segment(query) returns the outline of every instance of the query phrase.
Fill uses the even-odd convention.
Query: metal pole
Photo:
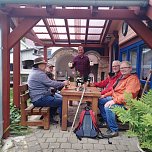
[[[148,5],[149,1],[150,0],[62,0],[64,1],[60,0],[0,0],[0,4],[32,4],[49,5],[66,6],[82,6],[80,7],[87,6],[95,6],[99,7],[102,6],[106,7],[115,6],[139,6],[146,7]]]
[[[151,77],[152,71],[151,69],[149,72],[149,74],[145,84],[143,89],[141,97],[142,95],[143,97],[143,95],[145,92],[149,81]]]
[[[84,86],[83,90],[80,101],[78,105],[77,109],[73,122],[72,126],[70,130],[69,138],[68,139],[70,138],[71,134],[72,131],[76,120],[79,109],[82,102],[85,91],[85,86]]]

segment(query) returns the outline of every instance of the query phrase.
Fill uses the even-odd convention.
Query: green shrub
[[[128,133],[128,134],[133,136],[137,136],[141,147],[145,149],[147,150],[145,151],[152,151],[152,90],[151,90],[146,94],[144,94],[142,98],[138,100],[134,99],[130,99],[132,98],[128,95],[126,97],[126,105],[128,108],[128,110],[123,109],[125,108],[118,107],[114,107],[113,110],[117,115],[119,120],[123,123],[129,122],[129,126],[130,126]]]
[[[16,135],[14,136],[19,135],[24,135],[30,133],[31,131],[28,127],[22,126],[20,124],[21,119],[21,115],[20,110],[14,107],[13,100],[12,101],[13,97],[13,91],[14,90],[10,89],[10,134],[12,135]]]

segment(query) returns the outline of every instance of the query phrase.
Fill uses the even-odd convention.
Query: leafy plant
[[[11,135],[23,135],[27,134],[31,132],[29,128],[28,127],[22,126],[20,125],[21,115],[20,110],[14,107],[13,100],[12,101],[13,95],[13,91],[11,88],[10,93],[10,131]]]
[[[114,107],[113,110],[117,115],[119,120],[123,123],[125,123],[129,122],[129,129],[128,134],[132,136],[137,136],[140,144],[141,148],[146,149],[146,152],[148,152],[152,151],[152,91],[151,89],[148,93],[143,95],[139,100],[131,98],[130,95],[126,95],[126,105],[128,108],[128,110],[125,109],[121,107]]]

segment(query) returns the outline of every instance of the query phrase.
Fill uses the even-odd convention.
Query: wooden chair
[[[45,130],[50,128],[50,107],[36,107],[32,104],[31,104],[28,106],[27,102],[30,98],[28,89],[28,85],[26,84],[24,84],[19,86],[20,88],[20,93],[21,109],[21,125],[26,126],[43,126]],[[39,120],[29,120],[29,116],[33,116],[31,115],[39,115],[41,116]]]

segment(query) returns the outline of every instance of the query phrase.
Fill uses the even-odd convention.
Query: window
[[[149,74],[149,70],[152,69],[152,49],[149,48],[144,42],[144,41],[140,40],[142,41],[139,41],[131,45],[121,49],[120,52],[120,61],[127,60],[131,62],[133,67],[133,72],[136,72],[138,76],[140,79],[140,81],[143,87],[145,85],[147,78]],[[148,91],[151,87],[152,89],[152,80],[150,80],[150,82],[148,84]]]
[[[29,75],[22,75],[21,78],[21,82],[27,82],[28,76]]]
[[[118,53],[119,47],[117,42],[115,42],[112,47],[113,47],[113,60],[118,60]]]
[[[127,53],[125,52],[123,53],[122,54],[122,61],[126,61],[127,59]]]
[[[10,75],[10,81],[13,82],[13,75]]]
[[[10,75],[10,87],[13,87],[13,75]]]
[[[10,63],[10,71],[13,71],[13,63]]]
[[[152,68],[152,51],[149,47],[148,49],[148,46],[144,45],[142,48],[141,63],[141,72],[140,77],[142,80],[146,80],[148,76],[150,68],[151,70]]]
[[[131,49],[130,52],[130,61],[132,65],[132,71],[133,73],[136,72],[136,68],[137,58],[137,49],[135,48],[136,49]]]
[[[47,57],[50,58],[51,58],[52,51],[51,53],[52,50],[47,50]]]
[[[23,67],[23,69],[31,69],[33,64],[34,64],[34,61],[32,60],[24,60],[26,61],[22,61]]]

